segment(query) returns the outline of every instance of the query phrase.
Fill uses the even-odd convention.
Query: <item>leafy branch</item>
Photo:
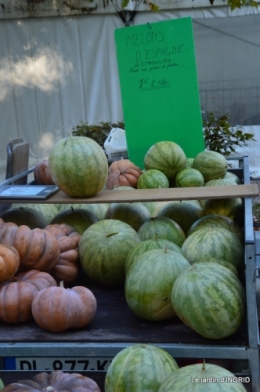
[[[229,117],[228,113],[218,118],[216,118],[213,112],[209,112],[206,114],[206,118],[203,122],[204,140],[206,148],[210,150],[218,152],[224,155],[229,155],[233,152],[236,152],[235,147],[238,146],[247,146],[249,141],[255,141],[254,134],[248,133],[243,132],[240,126],[231,126],[228,121]]]

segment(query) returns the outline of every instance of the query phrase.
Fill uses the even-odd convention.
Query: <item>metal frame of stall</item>
[[[256,241],[260,241],[260,236],[256,236],[253,226],[252,205],[252,198],[244,198],[244,207],[245,255],[245,277],[247,309],[248,341],[248,345],[244,346],[228,346],[222,345],[218,346],[209,344],[205,345],[183,344],[174,344],[170,343],[157,345],[166,350],[175,358],[184,358],[225,359],[247,361],[249,366],[242,375],[250,376],[251,380],[251,388],[252,392],[260,392],[260,370],[259,347],[259,328],[257,302],[256,287],[256,281],[258,274],[258,268],[256,260],[260,266],[260,256],[256,256]],[[4,369],[4,357],[69,357],[114,357],[121,349],[133,343],[111,343],[65,342],[38,342],[34,343],[18,342],[8,342],[0,343],[0,378],[1,372],[6,373]],[[244,184],[250,184],[249,163],[249,158],[246,156],[233,158],[238,160],[239,168],[237,169],[242,175]],[[12,183],[16,179],[33,171],[29,170],[12,177],[0,184]],[[258,247],[260,253],[260,244]]]

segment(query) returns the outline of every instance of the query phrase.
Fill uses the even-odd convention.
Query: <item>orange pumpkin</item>
[[[41,185],[51,185],[55,184],[53,180],[49,169],[48,160],[45,159],[39,162],[38,162],[34,169],[34,177],[36,184]]]
[[[115,161],[112,162],[109,167],[108,172],[109,173],[113,172],[114,171],[118,170],[122,171],[130,167],[136,167],[136,166],[133,162],[128,159],[123,159],[122,157],[122,159]]]
[[[138,179],[142,173],[142,171],[139,167],[135,166],[133,167],[129,167],[122,170],[116,170],[108,174],[107,182],[106,183],[106,188],[110,190],[120,186],[132,186],[130,187],[136,188]]]
[[[1,244],[0,245],[0,283],[4,282],[10,279],[15,275],[18,270],[20,263],[20,257],[17,251],[14,247]]]
[[[5,245],[12,246],[18,251],[20,258],[20,265],[19,270],[25,270],[36,269],[47,272],[51,271],[56,264],[58,260],[60,253],[58,242],[54,234],[44,229],[37,228],[31,229],[25,225],[18,226],[9,226],[0,231],[0,243]]]
[[[0,285],[0,319],[7,323],[15,323],[24,322],[32,318],[31,305],[34,297],[38,291],[50,286],[57,286],[55,279],[48,273],[36,270],[31,270],[29,271],[17,273],[12,279]]]
[[[39,326],[44,329],[53,332],[62,332],[71,328],[81,328],[89,324],[96,312],[97,306],[97,302],[93,293],[87,288],[83,286],[76,286],[71,288],[64,288],[62,285],[57,287],[49,287],[38,292],[35,296],[32,302],[32,312],[34,319]]]
[[[99,387],[95,381],[88,377],[82,375],[78,373],[65,373],[60,370],[56,370],[49,374],[45,372],[40,373],[35,376],[31,379],[18,380],[18,382],[9,384],[2,389],[2,392],[44,392],[48,391],[57,392],[61,391],[76,392],[101,392]]]

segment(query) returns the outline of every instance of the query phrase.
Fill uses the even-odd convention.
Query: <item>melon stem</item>
[[[113,232],[108,234],[105,236],[108,238],[111,236],[118,234],[118,232]]]

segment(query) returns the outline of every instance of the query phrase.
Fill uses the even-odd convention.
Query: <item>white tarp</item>
[[[21,137],[30,144],[30,166],[47,156],[50,149],[57,140],[72,133],[72,128],[83,121],[93,125],[103,122],[115,122],[123,120],[114,38],[114,29],[124,26],[116,12],[102,15],[94,14],[90,15],[44,18],[3,19],[0,24],[0,124],[1,134],[0,157],[0,179],[5,179],[6,147],[10,138]],[[137,13],[133,24],[140,24],[192,15],[193,21],[198,74],[201,93],[202,110],[212,110],[221,115],[226,111],[232,109],[231,113],[237,122],[248,126],[260,124],[260,79],[259,75],[260,59],[260,28],[258,10],[248,7],[233,12],[231,17],[229,7],[211,7],[194,9],[166,10],[159,13],[145,12]],[[251,165],[259,167],[259,162],[254,161]],[[258,142],[251,148],[257,150]],[[217,10],[220,17],[215,17]]]

